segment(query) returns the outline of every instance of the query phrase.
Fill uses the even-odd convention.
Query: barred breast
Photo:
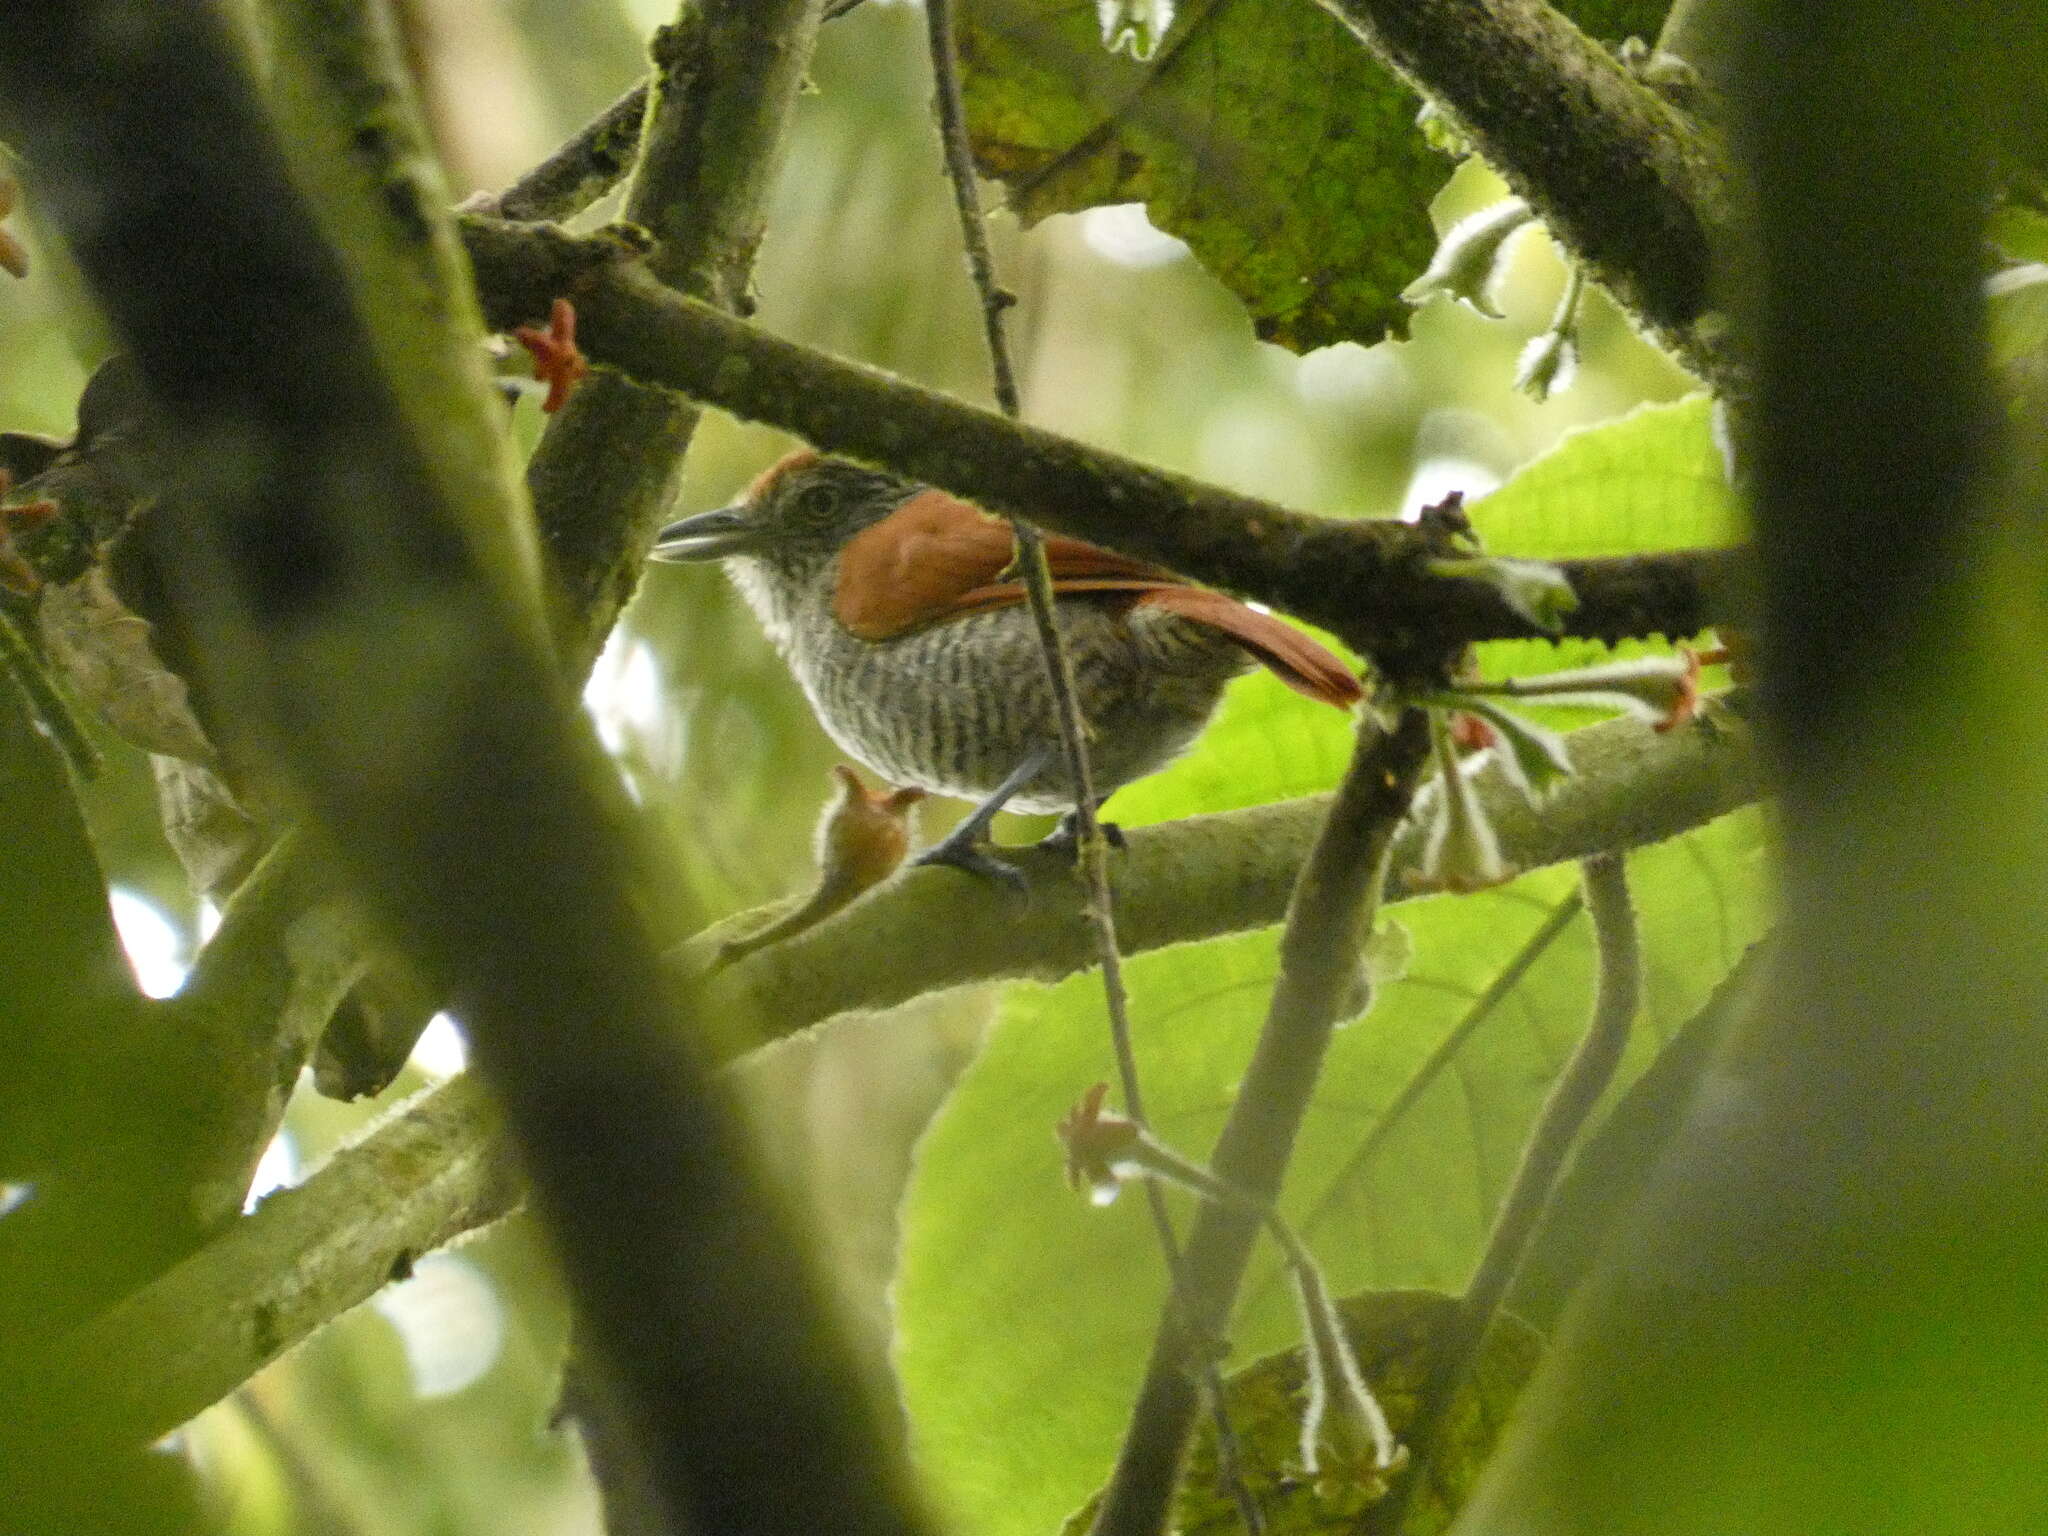
[[[828,734],[849,755],[889,781],[964,799],[984,798],[1037,747],[1060,742],[1056,712],[1031,616],[1018,606],[952,620],[879,644],[855,639],[823,607],[804,606],[782,632],[783,650]],[[1242,650],[1215,631],[1173,615],[1084,598],[1061,601],[1058,619],[1075,672],[1079,701],[1088,726],[1095,781],[1101,794],[1155,771],[1189,746],[1212,715],[1224,684],[1250,664]],[[1021,812],[1054,812],[1072,808],[1063,761],[1056,756],[1010,803]]]

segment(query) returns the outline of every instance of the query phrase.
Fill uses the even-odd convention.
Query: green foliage
[[[2038,366],[2039,356],[2048,345],[2048,267],[2027,267],[1995,279],[1997,290],[1990,308],[1993,364],[2004,368],[2016,365]],[[2048,236],[2048,221],[2044,221],[2044,236]],[[2044,253],[2048,253],[2048,238],[2044,238]]]
[[[1245,1486],[1258,1504],[1272,1536],[1334,1536],[1360,1531],[1359,1515],[1369,1513],[1367,1490],[1305,1475],[1297,1464],[1304,1395],[1303,1351],[1298,1346],[1253,1362],[1226,1378],[1225,1397],[1245,1469]],[[1515,1400],[1540,1358],[1540,1341],[1532,1330],[1512,1317],[1500,1318],[1471,1377],[1449,1407],[1427,1491],[1418,1495],[1402,1536],[1429,1536],[1445,1527],[1503,1427]],[[1337,1305],[1365,1376],[1398,1437],[1409,1433],[1436,1350],[1458,1304],[1453,1297],[1430,1291],[1380,1291],[1343,1299]],[[1233,1498],[1219,1487],[1213,1423],[1206,1422],[1191,1454],[1176,1511],[1176,1529],[1184,1536],[1231,1536],[1245,1528]],[[1086,1536],[1099,1501],[1093,1498],[1062,1527],[1064,1536]]]
[[[976,1536],[1041,1531],[1104,1475],[1164,1298],[1160,1257],[1138,1199],[1094,1213],[1060,1183],[1052,1125],[1083,1088],[1111,1070],[1096,980],[1018,993],[924,1142],[905,1215],[905,1251],[897,1283],[898,1363],[923,1465]],[[1396,912],[1416,943],[1408,974],[1387,986],[1373,1012],[1338,1037],[1292,1168],[1287,1209],[1342,1288],[1460,1284],[1474,1259],[1536,1110],[1584,1023],[1591,954],[1583,922],[1568,926],[1489,1015],[1472,1020],[1472,1002],[1510,965],[1572,887],[1569,871],[1548,871],[1479,897],[1431,899]],[[1159,1135],[1184,1152],[1206,1153],[1245,1062],[1277,969],[1273,934],[1260,934],[1140,957],[1129,965],[1148,1100]],[[1759,823],[1744,815],[1632,859],[1650,965],[1643,1037],[1631,1055],[1631,1073],[1693,1011],[1764,920]],[[1294,1314],[1276,1264],[1256,1270],[1237,1343],[1269,1348],[1290,1338]],[[1463,1030],[1463,1046],[1443,1062],[1437,1048]],[[1419,1088],[1395,1118],[1388,1111],[1412,1085]]]
[[[1113,1453],[1163,1299],[1162,1265],[1140,1200],[1092,1213],[1060,1184],[1051,1126],[1086,1086],[1112,1074],[1097,979],[1084,975],[1052,989],[1019,989],[924,1142],[905,1213],[904,1256],[897,1283],[898,1362],[923,1466],[975,1536],[1043,1531],[1100,1480]],[[1474,1260],[1537,1109],[1585,1023],[1592,956],[1583,919],[1550,933],[1519,979],[1483,1014],[1473,1006],[1546,930],[1559,903],[1576,902],[1571,871],[1553,868],[1486,894],[1405,904],[1393,915],[1413,936],[1414,958],[1365,1019],[1338,1035],[1294,1160],[1284,1206],[1341,1289],[1460,1286]],[[1731,515],[1702,401],[1646,410],[1570,438],[1475,510],[1482,529],[1516,552],[1624,551],[1725,538]],[[1276,935],[1266,932],[1140,957],[1129,964],[1137,1044],[1155,1131],[1188,1155],[1206,1154],[1250,1051],[1277,970]],[[1644,1025],[1623,1069],[1629,1079],[1697,1008],[1766,922],[1760,820],[1744,814],[1631,859],[1647,960]],[[1118,798],[1114,813],[1134,821],[1216,808],[1207,793],[1240,805],[1326,787],[1340,771],[1348,728],[1343,720],[1252,679],[1238,686],[1198,754]],[[1255,1265],[1235,1341],[1241,1349],[1274,1347],[1290,1339],[1294,1318],[1277,1264]]]
[[[1158,50],[1143,62],[1102,50],[1093,8],[1048,0],[969,0],[963,7],[963,82],[977,159],[1010,190],[1010,205],[1028,226],[1049,214],[1142,201],[1155,225],[1180,237],[1244,304],[1259,337],[1301,351],[1349,339],[1368,343],[1407,331],[1402,289],[1427,263],[1435,243],[1426,212],[1448,169],[1415,126],[1419,99],[1365,52],[1334,16],[1302,0],[1200,0],[1183,6]],[[1565,8],[1598,36],[1654,35],[1665,6],[1640,0],[1600,0]]]
[[[1011,206],[1025,222],[1105,204],[1144,202],[1155,225],[1181,237],[1246,306],[1259,336],[1298,349],[1406,331],[1400,290],[1427,261],[1433,242],[1424,210],[1448,169],[1413,128],[1417,99],[1371,60],[1333,17],[1306,3],[1224,0],[1186,6],[1156,54],[1145,64],[1102,51],[1092,9],[1049,0],[976,0],[963,8],[963,81],[978,161],[1009,188]]]
[[[1550,452],[1533,461],[1497,491],[1470,507],[1473,524],[1490,548],[1520,556],[1557,558],[1620,555],[1663,548],[1732,545],[1741,533],[1740,505],[1727,483],[1722,457],[1710,433],[1712,402],[1698,395],[1671,404],[1644,406],[1603,425],[1570,433]],[[1480,649],[1488,677],[1584,665],[1606,659],[1609,653],[1595,642],[1499,642]],[[1618,648],[1624,654],[1648,647],[1630,645]]]

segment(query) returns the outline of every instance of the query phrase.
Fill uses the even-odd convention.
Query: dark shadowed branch
[[[1021,850],[1034,892],[1025,911],[960,906],[970,891],[951,871],[935,870],[896,882],[819,929],[751,957],[727,973],[759,1001],[759,1013],[794,1031],[840,1011],[885,1007],[913,993],[1011,976],[1055,977],[1090,964],[1094,951],[1068,867],[1054,857]],[[1528,869],[1669,837],[1748,802],[1757,792],[1754,757],[1737,726],[1718,714],[1715,728],[1658,736],[1632,721],[1591,728],[1571,737],[1580,773],[1547,815],[1538,818],[1493,769],[1479,775],[1479,792],[1501,830],[1505,857]],[[293,1303],[302,1272],[194,1256],[90,1334],[98,1356],[130,1361],[122,1401],[137,1423],[170,1428],[334,1315],[337,1306]],[[1270,925],[1278,919],[1330,799],[1319,798],[1134,830],[1116,865],[1126,944],[1146,949]],[[471,1090],[450,1085],[379,1128],[355,1152],[379,1169],[371,1180],[316,1172],[286,1206],[272,1200],[217,1239],[230,1255],[272,1250],[268,1235],[235,1235],[252,1222],[274,1231],[289,1210],[310,1226],[400,1232],[414,1254],[451,1240],[502,1208],[479,1154],[496,1140],[495,1121],[467,1108]],[[320,1293],[330,1299],[368,1295],[387,1277],[390,1247],[369,1241],[336,1246]],[[1014,941],[994,950],[975,947],[935,968],[930,935],[939,921],[962,939],[1017,929]],[[1388,861],[1390,900],[1419,856],[1428,788],[1416,818],[1397,836]],[[271,1319],[263,1338],[215,1331],[214,1313]],[[421,1116],[430,1116],[439,1159],[422,1159],[409,1152]],[[714,986],[703,1001],[708,1009],[755,1006]],[[846,967],[864,995],[842,983],[820,994],[811,984]],[[443,1184],[443,1161],[474,1171],[474,1185]],[[692,942],[691,953],[709,958],[723,926]],[[879,948],[897,960],[874,968],[859,962]],[[762,963],[800,945],[800,955],[763,972]]]
[[[476,350],[458,299],[426,309],[358,289],[322,227],[330,222],[417,275],[442,202],[438,189],[331,170],[311,200],[290,170],[225,22],[213,9],[76,0],[0,26],[0,114],[158,405],[165,441],[179,445],[153,536],[173,604],[244,750],[273,766],[384,926],[468,1022],[479,1061],[498,1092],[604,1366],[669,1503],[696,1528],[899,1533],[923,1526],[879,1415],[781,1214],[759,1192],[741,1128],[709,1089],[700,1044],[678,1036],[642,894],[651,865],[634,846],[624,793],[579,716],[547,639],[516,497],[493,474],[463,475],[429,447],[461,437],[479,465],[504,458],[502,409],[474,363],[397,378],[393,360]]]

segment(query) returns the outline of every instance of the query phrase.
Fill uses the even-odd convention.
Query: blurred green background
[[[1577,381],[1541,405],[1510,388],[1517,352],[1548,320],[1565,275],[1541,231],[1516,237],[1493,321],[1440,300],[1414,316],[1411,340],[1296,355],[1256,341],[1241,306],[1133,205],[1050,218],[1028,231],[996,214],[997,259],[1011,289],[1027,416],[1038,423],[1213,481],[1328,515],[1397,515],[1456,489],[1481,496],[1575,427],[1686,393],[1687,379],[1633,335],[1602,297],[1588,295]],[[444,1256],[316,1337],[184,1432],[231,1531],[519,1536],[596,1531],[595,1507],[574,1446],[548,1427],[567,1320],[536,1233],[517,1220]],[[759,322],[773,331],[983,401],[988,373],[932,126],[921,13],[902,0],[870,0],[824,30],[810,91],[801,101],[758,272]],[[714,914],[751,906],[808,884],[810,832],[835,755],[750,618],[715,571],[663,568],[653,572],[594,674],[589,707],[632,786]],[[837,1025],[748,1066],[776,1162],[809,1197],[822,1240],[879,1365],[887,1343],[897,1212],[914,1141],[999,1006],[988,994]],[[645,34],[670,16],[662,0],[411,0],[400,7],[456,195],[506,182],[637,77]],[[1223,725],[1191,759],[1110,807],[1117,819],[1137,823],[1326,787],[1341,766],[1342,722],[1313,720],[1262,675],[1236,684]],[[88,791],[125,938],[150,989],[172,990],[206,926],[157,830],[146,760],[109,738],[107,772]],[[107,347],[29,209],[36,272],[0,286],[0,427],[67,434],[78,385]],[[424,1080],[460,1067],[460,1038],[442,1023],[383,1102],[343,1107],[302,1091],[263,1177],[287,1182]],[[698,433],[678,514],[719,504],[788,445],[774,433],[712,416]],[[1256,1012],[1259,965],[1240,942],[1146,963],[1162,1020],[1223,989]],[[1490,175],[1445,161],[1439,224],[1501,196]],[[1542,914],[1559,898],[1555,877],[1485,909]],[[1716,949],[1722,964],[1755,925],[1747,885]],[[1566,1042],[1552,1030],[1540,1067],[1516,1065],[1519,1098],[1539,1089]],[[1212,1095],[1233,1079],[1228,1057],[1204,1055],[1200,1077]],[[1445,1247],[1408,1281],[1461,1279]],[[1011,1017],[1070,1006],[1036,990],[1010,1005]],[[1041,1142],[1046,1183],[1056,1175],[1048,1119],[1018,1131]],[[1570,548],[1569,506],[1545,527]],[[1399,1067],[1379,1060],[1359,1069],[1396,1084]],[[926,836],[957,808],[927,807]],[[519,428],[537,435],[535,405],[524,401]],[[1673,992],[1671,1026],[1698,987]],[[1465,1225],[1477,1224],[1493,1195],[1482,1189]],[[1087,1083],[1058,1078],[1047,1101]],[[1709,869],[1705,902],[1727,900]],[[1754,863],[1753,835],[1730,855]],[[1095,1006],[1076,983],[1071,1008]]]

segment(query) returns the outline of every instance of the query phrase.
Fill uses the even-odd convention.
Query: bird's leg
[[[1021,893],[1027,890],[1026,878],[1014,866],[992,856],[985,847],[991,822],[1010,800],[1050,764],[1058,749],[1048,743],[1034,748],[993,793],[939,843],[911,861],[916,865],[947,865],[1006,884]]]
[[[1038,846],[1049,851],[1072,857],[1078,851],[1081,827],[1079,808],[1064,813],[1052,832],[1042,839]],[[1123,830],[1116,823],[1098,820],[1097,824],[1106,842],[1112,847],[1122,849],[1127,845]],[[1100,797],[1096,802],[1098,816],[1102,804],[1108,797]]]

